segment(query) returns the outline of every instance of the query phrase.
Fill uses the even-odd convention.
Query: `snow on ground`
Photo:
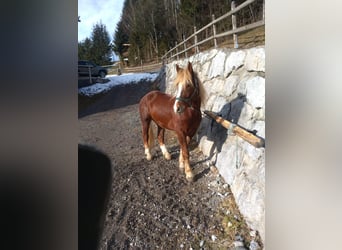
[[[128,74],[116,75],[107,75],[106,78],[110,80],[109,82],[105,83],[96,83],[90,86],[79,88],[78,93],[84,95],[89,96],[93,96],[93,95],[106,92],[115,86],[127,84],[136,84],[143,80],[149,81],[153,81],[157,78],[158,74],[159,73],[126,73]]]

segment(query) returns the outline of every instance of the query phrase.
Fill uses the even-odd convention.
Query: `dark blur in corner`
[[[112,166],[109,158],[103,153],[93,147],[85,145],[79,145],[78,148],[78,250],[94,250],[98,249],[104,225],[104,220],[106,213],[106,206],[109,197],[112,177]]]
[[[0,65],[1,82],[0,101],[0,114],[1,120],[0,139],[0,168],[2,180],[11,179],[10,186],[13,190],[12,205],[17,208],[18,215],[32,215],[42,219],[49,218],[53,223],[36,219],[28,220],[32,229],[39,228],[30,232],[30,244],[25,245],[25,249],[35,246],[34,241],[41,241],[43,236],[39,234],[43,231],[47,244],[34,249],[53,249],[57,246],[61,249],[77,249],[77,72],[77,1],[2,1],[0,5],[0,23],[1,27],[0,52],[1,56]],[[24,228],[18,220],[17,227],[14,223],[14,229],[31,229],[27,224]],[[52,242],[55,238],[52,234],[59,235],[57,245]],[[20,241],[22,235],[16,235],[15,240]],[[22,202],[25,206],[21,208],[16,206]],[[58,204],[58,207],[51,207],[47,204]],[[55,226],[52,230],[48,225]],[[25,207],[31,210],[25,212]],[[11,199],[10,194],[6,199]],[[17,199],[22,196],[23,200]]]

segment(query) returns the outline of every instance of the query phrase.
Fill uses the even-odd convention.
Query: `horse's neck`
[[[196,109],[200,110],[201,103],[201,99],[199,95],[195,97],[194,97],[192,101],[192,106],[195,110]]]
[[[200,90],[199,81],[196,75],[192,76],[194,77],[193,80],[195,84],[196,90],[196,95],[193,99],[193,107],[199,110],[200,110],[201,102],[201,97]]]

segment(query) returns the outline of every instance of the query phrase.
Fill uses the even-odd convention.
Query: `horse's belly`
[[[172,109],[172,111],[171,112],[167,112],[162,114],[158,114],[154,116],[152,114],[152,118],[157,125],[163,128],[170,130],[177,131],[175,132],[180,131],[187,135],[192,137],[196,132],[198,128],[201,121],[201,115],[199,114],[174,114]]]

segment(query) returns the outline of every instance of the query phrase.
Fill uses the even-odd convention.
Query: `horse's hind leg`
[[[168,151],[164,143],[164,135],[165,129],[160,127],[159,125],[158,128],[158,140],[160,147],[161,150],[165,159],[168,160],[172,159],[171,158],[171,156]]]
[[[153,140],[153,135],[151,127],[151,119],[147,117],[145,117],[141,114],[142,132],[143,138],[143,142],[145,150],[146,159],[149,160],[153,159],[152,158],[152,156],[150,152],[150,148]]]
[[[149,122],[146,131],[148,131],[143,134],[147,135],[144,139],[144,144],[146,159],[150,161],[152,159],[152,155],[150,151],[150,149],[152,145],[153,137],[153,133],[151,125],[151,122]]]

